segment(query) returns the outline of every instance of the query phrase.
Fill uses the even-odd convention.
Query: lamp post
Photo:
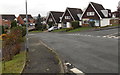
[[[28,21],[27,8],[27,0],[26,1],[25,5],[26,3],[26,51],[28,52],[29,51],[28,40]]]

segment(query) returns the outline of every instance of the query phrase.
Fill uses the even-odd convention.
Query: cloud
[[[47,16],[47,12],[52,11],[65,11],[66,7],[70,7],[79,8],[83,9],[87,7],[89,2],[92,1],[92,2],[96,2],[102,4],[105,8],[112,9],[112,11],[115,11],[117,8],[119,0],[113,0],[115,1],[111,0],[107,1],[109,0],[28,0],[28,13],[33,14],[31,15],[35,15],[37,16],[40,12],[40,14],[45,16],[46,14]],[[0,14],[18,14],[16,15],[23,13],[25,13],[25,0],[1,0],[0,5]]]

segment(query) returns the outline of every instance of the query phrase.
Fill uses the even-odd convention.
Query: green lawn
[[[5,68],[4,66],[4,62],[2,62],[2,71],[3,75],[5,74],[3,73],[16,73],[20,74],[22,71],[25,64],[26,58],[26,52],[21,52],[21,53],[15,56],[14,56],[13,60],[9,61],[6,61],[5,64]]]
[[[69,32],[75,32],[87,30],[94,28],[92,27],[82,27],[68,31]]]
[[[62,28],[64,29],[60,29],[52,31],[53,32],[66,32],[66,29],[68,28]]]
[[[44,32],[42,31],[37,30],[35,31],[28,31],[31,32]]]

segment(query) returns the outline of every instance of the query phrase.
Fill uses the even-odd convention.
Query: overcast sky
[[[87,7],[89,2],[92,2],[90,1],[102,4],[105,8],[110,9],[113,11],[116,11],[117,9],[118,3],[120,0],[28,0],[28,13],[34,15],[32,16],[37,16],[40,12],[41,16],[46,16],[47,14],[47,12],[52,11],[65,11],[66,7],[80,8],[83,9]],[[19,14],[25,14],[25,0],[1,0],[0,3],[0,14],[16,14],[17,17],[18,15]]]

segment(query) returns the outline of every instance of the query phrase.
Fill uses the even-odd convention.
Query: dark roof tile
[[[78,18],[77,14],[82,14],[83,13],[81,9],[77,8],[66,8],[68,9],[75,20],[79,20],[79,16]]]

